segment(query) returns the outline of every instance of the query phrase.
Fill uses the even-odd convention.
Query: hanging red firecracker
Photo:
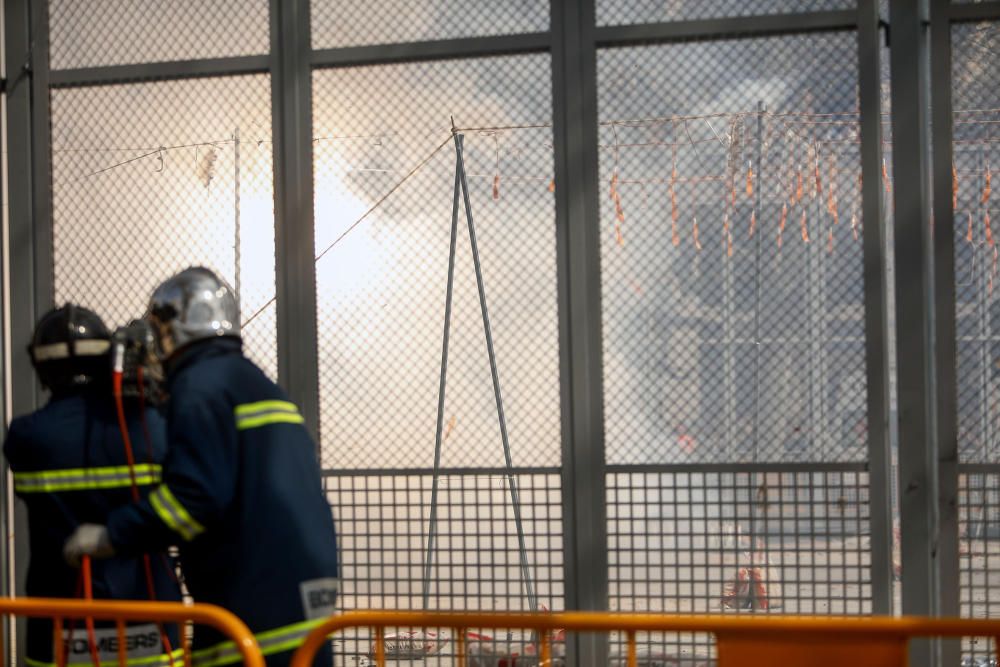
[[[498,200],[500,195],[500,176],[498,173],[494,175],[493,184],[492,194],[493,200]]]
[[[821,179],[819,159],[818,154],[815,162],[814,167],[815,190],[812,195],[812,198],[821,197],[823,192]]]
[[[746,181],[746,193],[748,198],[753,197],[753,175],[752,162],[748,160],[747,164]]]
[[[623,247],[624,242],[620,224],[616,224],[615,227],[616,242],[618,246]]]
[[[618,181],[618,174],[616,169],[611,178],[610,185],[609,195],[612,200],[617,199],[618,195],[617,187]]]
[[[833,254],[833,245],[834,241],[833,236],[833,229],[831,226],[828,230],[827,249],[828,254]]]
[[[888,194],[892,191],[891,190],[890,180],[888,175],[886,162],[884,157],[882,163],[882,176],[885,193]]]
[[[803,242],[808,243],[810,242],[810,239],[808,231],[808,227],[806,211],[803,209],[800,221],[801,235]]]
[[[678,228],[677,221],[673,220],[671,224],[672,239],[672,243],[674,247],[678,247],[681,241]]]
[[[749,238],[752,238],[754,234],[756,226],[756,211],[754,208],[751,213],[749,229]]]
[[[796,203],[801,202],[804,193],[803,190],[803,177],[801,165],[799,165],[797,173],[796,187],[795,200]]]
[[[984,186],[981,199],[981,203],[986,204],[989,200],[991,193],[991,171],[988,161],[985,168]]]
[[[974,240],[973,227],[973,217],[971,211],[967,213],[967,228],[966,241],[972,244]]]
[[[548,192],[552,193],[555,192],[555,182],[554,178],[550,180],[548,187]]]
[[[727,258],[731,258],[733,254],[733,246],[732,237],[731,233],[727,229]]]
[[[693,219],[693,228],[692,226],[693,242],[696,249],[699,253],[702,249],[699,238],[699,231],[698,222],[696,216]]]
[[[959,185],[957,174],[957,170],[954,161],[952,167],[952,188],[953,208],[953,212],[957,207],[957,201]]]
[[[782,244],[783,232],[786,224],[788,211],[788,204],[783,204],[779,225],[779,228],[777,238],[777,246],[780,251]]]
[[[988,246],[993,247],[994,245],[994,241],[991,229],[991,222],[988,209],[984,212],[984,219],[985,239]]]

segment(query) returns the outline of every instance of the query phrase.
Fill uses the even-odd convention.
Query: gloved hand
[[[63,553],[65,561],[73,567],[79,567],[83,556],[89,556],[100,559],[112,557],[115,553],[105,526],[94,524],[81,524],[67,540],[64,546]]]

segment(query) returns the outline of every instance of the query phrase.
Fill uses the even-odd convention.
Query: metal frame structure
[[[48,2],[6,0],[7,126],[10,189],[9,276],[10,310],[14,415],[34,409],[40,395],[23,350],[37,315],[53,302],[49,130],[49,89],[112,83],[271,73],[274,148],[278,358],[279,378],[316,434],[319,418],[316,320],[303,323],[300,313],[316,313],[316,276],[313,258],[312,72],[322,69],[521,54],[551,55],[556,194],[555,198],[565,582],[567,609],[604,610],[609,604],[606,474],[615,470],[605,465],[599,215],[597,51],[635,45],[855,30],[858,48],[864,228],[863,235],[872,609],[881,615],[893,611],[890,410],[890,342],[899,341],[899,414],[904,563],[903,612],[920,614],[957,613],[957,442],[955,407],[954,240],[951,196],[950,26],[956,22],[1000,19],[1000,1],[952,5],[946,0],[931,0],[918,15],[911,0],[892,0],[890,17],[879,16],[879,0],[858,0],[857,9],[598,27],[595,0],[551,0],[549,32],[314,50],[310,46],[309,0],[270,0],[271,52],[265,55],[48,71]],[[913,186],[895,189],[896,332],[890,330],[885,208],[878,176],[882,159],[881,64],[882,32],[886,17],[891,22],[892,106],[909,112],[894,115],[892,143],[896,180]],[[609,641],[600,635],[579,635],[567,647],[571,665],[606,665]],[[935,228],[930,238],[929,169],[933,174]],[[940,659],[929,651],[914,655],[918,665],[933,665]],[[16,564],[25,562],[23,531],[17,531]],[[932,138],[928,138],[925,110],[929,108]]]

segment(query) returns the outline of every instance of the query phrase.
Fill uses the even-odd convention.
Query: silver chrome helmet
[[[161,284],[154,292],[150,300],[149,314],[165,326],[166,330],[162,335],[171,339],[173,349],[166,355],[161,339],[158,352],[161,358],[172,355],[176,351],[197,340],[227,336],[240,338],[239,310],[232,290],[227,283],[210,270],[203,267],[191,267],[175,275]]]

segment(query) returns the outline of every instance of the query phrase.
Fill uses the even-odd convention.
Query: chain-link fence
[[[874,607],[873,541],[887,537],[870,499],[881,480],[871,468],[866,353],[864,233],[863,205],[859,43],[854,0],[667,0],[595,0],[596,80],[597,123],[579,135],[564,133],[570,71],[556,18],[547,1],[309,2],[312,107],[300,120],[311,124],[316,308],[280,325],[275,276],[290,259],[275,256],[274,162],[283,133],[272,127],[272,80],[258,56],[268,55],[276,22],[265,2],[112,3],[48,1],[49,66],[62,74],[49,97],[54,297],[90,305],[116,325],[141,314],[154,284],[190,263],[215,267],[239,292],[247,351],[274,378],[279,373],[279,327],[317,327],[320,461],[343,552],[343,608],[517,609],[566,607],[575,512],[589,495],[604,499],[609,608],[623,611],[869,614]],[[996,62],[996,24],[962,24],[953,29],[959,439],[962,469],[962,613],[991,616],[998,574],[996,472],[994,288],[997,272],[989,193],[998,102],[988,80]],[[582,371],[568,362],[572,321],[566,234],[589,220],[570,218],[559,208],[594,184],[557,181],[561,141],[571,163],[584,142],[596,142],[599,240],[599,348],[603,434],[567,432],[569,396]],[[773,21],[806,11],[849,27],[769,36],[626,39],[616,29],[683,22],[689,32],[723,17]],[[578,489],[563,458],[590,437],[603,442],[605,489]],[[708,637],[644,637],[645,661],[712,658]],[[458,217],[447,373],[442,367],[452,214]],[[456,198],[455,131],[463,135],[471,212]],[[371,638],[358,633],[339,645],[339,661],[365,660]],[[878,185],[887,206],[895,189],[887,141]],[[484,284],[478,289],[466,213],[475,225]],[[482,304],[488,309],[498,384],[492,376]],[[192,77],[176,62],[191,60],[208,76]],[[984,644],[966,644],[968,659],[982,657]],[[498,401],[511,447],[507,465]]]

